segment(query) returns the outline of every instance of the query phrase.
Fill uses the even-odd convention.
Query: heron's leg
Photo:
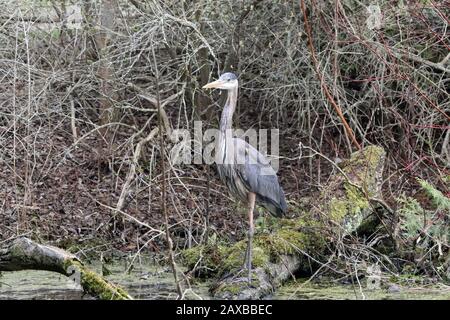
[[[248,213],[249,223],[248,240],[246,254],[246,262],[247,266],[246,267],[248,271],[248,281],[250,284],[251,280],[252,260],[252,243],[254,232],[253,213],[255,205],[256,198],[256,194],[251,192],[248,195],[248,199],[249,209]]]

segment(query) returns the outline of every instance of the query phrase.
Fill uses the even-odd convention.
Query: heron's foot
[[[248,238],[247,246],[245,256],[243,269],[246,269],[248,273],[247,276],[247,280],[249,284],[251,284],[252,266],[252,246],[253,232],[249,231]]]
[[[249,264],[246,257],[243,266],[240,271],[236,274],[242,275],[245,277],[245,281],[251,284],[251,282],[252,276],[251,278],[252,272],[252,268],[251,263]]]
[[[244,267],[236,269],[224,275],[217,283],[218,286],[225,284],[226,285],[230,285],[232,284],[237,286],[234,288],[239,288],[243,290],[247,288],[253,288],[258,281],[256,281],[255,277],[251,283],[249,282],[248,273],[246,266],[244,266]],[[214,288],[213,291],[215,290]]]

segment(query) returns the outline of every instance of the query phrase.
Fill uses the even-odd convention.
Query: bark
[[[56,272],[69,277],[79,282],[85,292],[104,300],[128,300],[133,298],[128,293],[121,288],[109,282],[99,275],[85,267],[75,256],[61,249],[51,246],[38,244],[29,239],[24,237],[20,237],[7,243],[4,247],[0,249],[0,271],[15,271],[31,269],[36,270],[42,270]]]

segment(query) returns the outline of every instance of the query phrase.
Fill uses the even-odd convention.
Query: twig
[[[159,116],[161,116],[164,126],[165,131],[170,139],[172,140],[172,129],[166,111],[165,113],[165,108],[168,104],[172,102],[181,95],[183,94],[186,85],[183,85],[182,89],[178,92],[168,97],[161,102],[161,104],[158,103],[158,98],[151,95],[143,89],[130,82],[126,85],[137,92],[139,97],[146,100],[152,104],[157,107]],[[159,97],[159,92],[158,95]]]
[[[125,217],[126,218],[134,222],[139,225],[147,228],[151,231],[153,232],[157,232],[161,234],[162,234],[166,233],[163,231],[152,227],[146,223],[141,221],[125,212],[116,208],[110,206],[99,201],[91,195],[89,191],[83,186],[81,179],[78,180],[79,185],[85,192],[88,197],[93,201],[101,206],[106,208],[112,211],[119,213]]]
[[[78,137],[76,125],[76,118],[74,102],[72,96],[70,101],[71,119],[71,126],[74,143],[78,140]]]
[[[348,124],[344,116],[340,107],[338,106],[330,92],[325,81],[324,77],[321,73],[315,51],[312,39],[311,28],[308,21],[305,5],[305,1],[301,0],[301,9],[303,13],[305,27],[308,39],[311,55],[316,73],[319,79],[322,88],[327,98],[336,111],[344,126],[347,134],[350,138],[355,146],[356,146],[358,150],[361,150],[361,147],[356,138],[353,131]]]
[[[196,26],[195,24],[187,20],[178,18],[167,13],[163,16],[184,26],[188,27],[194,30],[194,31],[202,42],[208,49],[212,57],[217,61],[218,61],[215,55],[213,50],[206,39],[205,38]]]
[[[431,67],[447,73],[450,73],[450,69],[446,68],[445,65],[446,61],[449,59],[450,55],[449,53],[441,62],[437,63],[432,62],[424,59],[419,56],[415,55],[416,54],[408,53],[402,54],[398,52],[393,48],[391,48],[391,49],[396,57],[400,58],[405,57],[416,62],[421,63],[427,65]]]
[[[169,230],[169,221],[168,214],[166,206],[166,184],[165,161],[165,157],[164,153],[165,147],[164,142],[164,138],[162,134],[159,134],[160,140],[161,164],[162,177],[161,196],[161,209],[164,216],[166,236],[168,255],[172,270],[179,299],[183,297],[183,290],[180,282],[178,278],[177,269],[174,256],[173,247],[173,242],[170,235]],[[158,110],[158,126],[159,132],[162,132],[163,124],[163,115],[162,111],[163,109],[160,103],[159,73],[154,48],[152,45],[152,52],[154,65],[156,94],[156,99]]]
[[[135,177],[136,167],[140,158],[142,147],[144,145],[153,139],[159,131],[159,128],[154,128],[147,136],[137,143],[133,154],[133,158],[130,167],[126,180],[122,188],[121,194],[117,203],[116,208],[118,211],[122,210],[125,202],[125,200],[128,194],[131,183]]]

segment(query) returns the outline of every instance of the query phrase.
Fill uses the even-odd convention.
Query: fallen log
[[[103,300],[128,300],[132,298],[126,291],[105,279],[96,273],[90,270],[75,256],[61,249],[51,246],[38,244],[25,237],[20,237],[6,243],[4,247],[0,248],[0,271],[16,271],[29,269],[51,271],[56,272],[71,278],[79,283],[85,292],[93,296]]]
[[[218,277],[219,281],[210,289],[214,297],[225,299],[259,299],[273,293],[276,288],[298,271],[311,271],[313,257],[324,254],[330,242],[345,235],[363,230],[373,229],[378,224],[378,218],[372,215],[375,209],[383,205],[380,194],[381,178],[384,164],[385,152],[381,147],[369,146],[360,151],[353,153],[349,159],[339,164],[339,172],[331,178],[316,200],[312,210],[300,213],[297,218],[273,220],[272,232],[257,231],[254,237],[253,252],[253,265],[252,284],[248,285],[242,266],[246,245],[246,240],[239,241],[233,245],[221,244],[220,241],[182,251],[182,258],[187,266],[202,271],[204,275]]]

